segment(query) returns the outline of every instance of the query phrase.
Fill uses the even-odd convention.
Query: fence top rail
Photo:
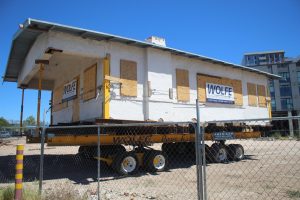
[[[61,126],[54,126],[44,127],[48,129],[66,128],[85,128],[89,127],[91,128],[95,128],[99,127],[100,128],[117,127],[122,127],[145,126],[160,126],[177,125],[184,125],[193,124],[197,122],[193,122],[189,121],[190,122],[155,122],[139,123],[121,124],[105,124],[87,125],[79,125]]]
[[[300,120],[300,116],[292,116],[290,117],[282,117],[266,118],[260,118],[244,119],[227,120],[222,120],[208,121],[203,122],[205,123],[225,123],[242,122],[259,121],[275,121],[292,120]]]

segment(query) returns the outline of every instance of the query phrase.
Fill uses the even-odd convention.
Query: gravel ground
[[[207,185],[208,199],[300,199],[300,142],[293,140],[273,140],[269,141],[257,140],[240,140],[233,142],[244,145],[246,158],[239,162],[233,162],[218,164],[208,163],[206,168],[207,178]],[[149,199],[197,199],[196,176],[196,169],[194,160],[186,157],[178,157],[172,159],[169,164],[169,169],[163,172],[151,174],[143,170],[133,176],[123,177],[119,176],[103,163],[101,166],[101,172],[100,191],[101,199],[126,199],[130,200]],[[76,154],[79,147],[50,147],[46,146],[45,150],[44,177],[43,187],[45,192],[50,191],[68,189],[76,191],[78,196],[88,193],[91,199],[97,199],[97,162],[92,160],[83,160]],[[25,138],[12,138],[3,140],[0,144],[0,188],[8,184],[14,182],[15,148],[15,144],[25,144]],[[39,160],[40,144],[26,144],[24,155],[24,180],[25,184],[37,184],[39,168]],[[159,144],[153,148],[160,148]]]

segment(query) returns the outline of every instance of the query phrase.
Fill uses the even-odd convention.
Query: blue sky
[[[97,0],[93,1],[57,0],[46,1],[38,0],[0,0],[0,71],[1,77],[5,70],[12,37],[18,28],[18,24],[24,22],[26,18],[33,18],[115,34],[136,39],[143,40],[151,35],[160,36],[166,38],[167,46],[239,64],[245,52],[272,50],[285,50],[286,56],[293,57],[300,55],[300,0],[226,0],[188,0],[182,1],[156,0],[148,1],[136,0],[118,1],[114,0],[106,1]],[[16,88],[16,83],[6,83],[0,84],[0,115],[8,119],[18,120],[20,113],[21,91]],[[37,102],[37,91],[25,90],[24,118],[30,115],[36,116]],[[50,96],[50,92],[43,92],[41,110],[48,109]]]

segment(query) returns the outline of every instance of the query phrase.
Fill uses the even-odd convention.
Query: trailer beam
[[[154,143],[162,143],[185,142],[195,142],[195,133],[180,133],[158,134],[154,134],[148,133],[150,134],[136,135],[122,135],[104,134],[100,135],[100,141],[101,145],[117,145],[121,144],[128,145],[150,145]],[[47,144],[50,146],[66,146],[64,145],[73,146],[90,146],[97,145],[98,138],[97,134],[83,135],[74,134],[70,133],[66,135],[57,135],[49,133],[47,139]],[[257,138],[261,136],[261,132],[257,131],[251,132],[234,132],[234,139],[240,139]],[[206,140],[213,140],[213,133],[205,133],[204,138]],[[36,140],[28,138],[27,142],[29,143],[34,142],[39,142],[38,138]]]

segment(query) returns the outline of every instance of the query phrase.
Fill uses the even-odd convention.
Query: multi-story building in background
[[[282,116],[287,116],[289,110],[291,115],[300,115],[300,57],[294,58],[289,58],[284,56],[285,51],[270,51],[266,52],[245,53],[242,62],[243,65],[279,75],[282,77],[280,80],[269,80],[269,89],[271,97],[272,113],[273,117]]]

